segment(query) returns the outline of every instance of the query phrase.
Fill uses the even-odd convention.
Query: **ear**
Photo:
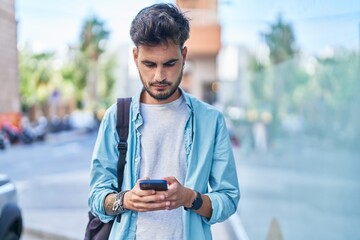
[[[133,49],[133,58],[136,65],[138,68],[138,49],[139,48],[135,47]]]
[[[187,54],[187,48],[185,45],[182,50],[181,50],[184,63],[185,63]]]

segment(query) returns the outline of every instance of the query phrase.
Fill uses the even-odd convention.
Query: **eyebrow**
[[[161,64],[165,65],[171,63],[176,62],[180,59],[178,58],[173,58],[175,59],[171,59]],[[148,64],[156,64],[155,62],[148,60],[144,60],[140,62],[143,62],[141,63]]]

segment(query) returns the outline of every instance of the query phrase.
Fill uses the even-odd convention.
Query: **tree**
[[[70,84],[74,87],[76,103],[78,108],[82,108],[84,96],[84,92],[86,88],[87,80],[87,75],[89,71],[89,66],[88,62],[82,53],[77,49],[70,49],[70,56],[64,65],[61,70],[61,74],[64,81],[65,82]]]
[[[109,32],[104,25],[104,21],[99,20],[95,15],[86,20],[83,25],[80,36],[81,51],[84,53],[87,58],[93,61],[97,62],[100,56],[105,50],[105,43],[109,36]]]
[[[266,66],[260,62],[259,62],[255,56],[251,56],[249,62],[250,71],[253,73],[250,80],[251,81],[252,103],[253,104],[255,108],[261,108],[271,101],[272,98],[271,83],[267,69],[267,66]]]
[[[270,31],[266,33],[263,33],[264,38],[266,43],[269,48],[270,52],[270,59],[273,64],[278,64],[294,57],[298,51],[297,50],[295,42],[295,38],[291,24],[284,22],[280,14],[278,18],[276,23],[270,25]]]
[[[286,67],[279,65],[295,57],[298,51],[296,47],[296,43],[295,38],[291,24],[285,23],[280,15],[275,23],[270,25],[270,31],[262,34],[269,49],[269,53],[270,61],[275,67],[273,68],[271,80],[272,80],[272,94],[273,98],[270,104],[272,109],[273,120],[272,125],[272,135],[275,135],[278,131],[279,126],[281,118],[280,114],[281,106],[285,91],[284,90],[287,82],[292,81],[293,77],[286,78]]]
[[[53,69],[54,53],[41,53],[37,54],[25,49],[20,52],[19,57],[20,87],[20,91],[22,107],[25,111],[38,105],[43,108],[46,104],[50,93],[54,86],[55,76]]]
[[[308,94],[304,100],[305,110],[304,115],[310,129],[315,129],[319,136],[326,136],[330,139],[336,139],[341,142],[359,146],[360,134],[360,129],[359,125],[360,117],[360,101],[359,92],[360,88],[359,75],[358,55],[354,52],[338,49],[335,53],[333,57],[327,58],[319,58],[315,75],[311,78],[311,84],[307,90]]]
[[[98,77],[99,75],[98,64],[100,56],[104,53],[106,40],[108,39],[110,33],[105,27],[104,21],[99,20],[95,15],[85,20],[81,31],[80,38],[80,46],[81,56],[77,59],[84,62],[79,62],[79,66],[84,64],[88,66],[81,69],[86,71],[86,86],[85,103],[85,107],[94,112],[96,108],[96,104],[98,93]]]
[[[114,101],[113,94],[114,88],[116,80],[115,73],[116,64],[117,64],[116,58],[116,54],[108,54],[103,57],[99,71],[100,76],[99,77],[100,81],[99,88],[99,94],[101,98],[100,104],[102,105],[98,107],[104,108],[106,108]]]

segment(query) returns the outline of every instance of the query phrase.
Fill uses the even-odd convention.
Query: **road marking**
[[[230,223],[231,224],[236,236],[238,240],[249,240],[249,238],[244,228],[240,217],[239,214],[238,215],[236,211],[236,213],[232,215],[229,219]]]
[[[80,170],[82,171],[67,172],[54,174],[50,174],[34,178],[30,180],[16,181],[15,184],[17,189],[19,190],[23,190],[34,187],[35,186],[41,184],[42,186],[46,186],[55,185],[61,183],[71,184],[72,183],[82,184],[84,183],[88,184],[89,182],[89,176],[90,178],[89,170]]]

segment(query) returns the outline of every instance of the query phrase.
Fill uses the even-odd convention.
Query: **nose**
[[[154,78],[155,81],[159,82],[163,81],[166,77],[165,71],[163,67],[157,67],[156,70]]]

